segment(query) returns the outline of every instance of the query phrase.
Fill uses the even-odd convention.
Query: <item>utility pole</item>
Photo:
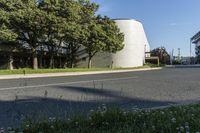
[[[192,39],[190,39],[190,66],[192,63],[192,48],[191,47],[192,43]]]

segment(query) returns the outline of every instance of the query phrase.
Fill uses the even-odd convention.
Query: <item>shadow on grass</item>
[[[88,95],[96,97],[96,99],[91,99],[93,100],[87,99],[83,99],[75,101],[67,100],[60,98],[57,99],[48,97],[24,97],[20,99],[20,97],[14,101],[0,101],[0,125],[4,127],[12,126],[19,126],[23,120],[27,118],[28,117],[34,120],[38,120],[51,117],[62,118],[60,119],[72,117],[73,115],[80,114],[87,114],[92,110],[97,110],[99,106],[103,105],[101,104],[106,104],[106,106],[110,108],[113,107],[118,107],[130,110],[134,107],[141,108],[148,108],[165,106],[171,104],[175,104],[175,103],[167,101],[156,101],[145,99],[136,98],[123,95],[121,92],[112,91],[103,89],[87,88],[82,87],[66,86],[59,86],[59,88],[64,90],[68,92],[76,92],[83,93]]]

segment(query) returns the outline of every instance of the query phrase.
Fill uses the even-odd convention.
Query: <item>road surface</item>
[[[131,110],[137,108],[148,108],[161,107],[176,104],[189,103],[199,101],[200,97],[200,68],[164,68],[166,69],[159,70],[135,72],[114,73],[106,74],[86,75],[78,76],[56,77],[42,78],[24,79],[0,80],[0,126],[8,126],[19,125],[20,122],[27,117],[39,119],[46,117],[54,117],[67,118],[78,112],[84,113],[92,110],[96,110],[104,104],[108,107],[112,107],[117,106]]]

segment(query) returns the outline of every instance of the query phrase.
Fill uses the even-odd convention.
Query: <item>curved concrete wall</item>
[[[124,44],[125,44],[124,49],[120,51],[115,54],[112,54],[113,67],[134,67],[143,66],[144,61],[145,57],[145,52],[151,51],[150,50],[149,43],[148,43],[145,32],[144,33],[143,25],[139,22],[135,20],[129,19],[131,20],[126,19],[128,20],[115,20],[115,21],[117,25],[124,34],[125,35],[125,39]]]

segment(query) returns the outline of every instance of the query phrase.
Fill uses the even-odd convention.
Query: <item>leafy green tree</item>
[[[16,35],[17,33],[17,39],[21,44],[22,45],[26,47],[31,51],[33,59],[33,68],[36,69],[38,68],[38,63],[37,52],[39,45],[40,47],[39,38],[44,35],[44,30],[45,18],[46,12],[43,11],[38,8],[38,2],[35,0],[12,0],[8,1],[6,0],[2,0],[0,1],[1,9],[2,10],[8,14],[9,14],[9,27]]]
[[[165,47],[160,47],[153,49],[151,52],[151,56],[155,56],[159,57],[160,63],[165,64],[170,64],[170,56]]]
[[[47,22],[45,29],[45,35],[42,42],[44,45],[45,43],[48,48],[48,50],[51,55],[50,66],[53,67],[53,56],[57,54],[59,49],[62,49],[62,47],[65,47],[66,51],[67,59],[70,63],[70,67],[73,67],[74,62],[75,64],[76,53],[80,47],[80,40],[83,39],[83,36],[81,24],[81,18],[83,14],[81,6],[82,6],[78,1],[70,0],[65,1],[61,1],[43,0],[40,4],[40,9],[47,12],[46,20]]]
[[[16,34],[11,30],[9,28],[9,19],[8,15],[4,10],[0,10],[0,15],[1,13],[0,20],[0,51],[8,52],[7,53],[9,57],[8,60],[8,66],[11,71],[13,68],[13,57],[12,53],[16,51],[19,46],[17,42],[16,43],[17,34]],[[0,6],[1,8],[1,4]]]
[[[40,9],[45,12],[46,12],[46,15],[44,16],[46,21],[45,22],[43,32],[44,30],[44,34],[40,39],[40,41],[41,45],[42,45],[48,49],[48,52],[50,56],[49,67],[50,68],[54,68],[54,56],[57,55],[58,51],[61,46],[62,42],[62,26],[64,22],[63,18],[58,17],[57,15],[60,8],[60,6],[57,1],[47,0],[42,0],[44,1],[40,1],[39,5],[39,9]]]
[[[123,33],[121,33],[119,29],[116,25],[115,22],[107,17],[106,17],[96,16],[87,27],[88,33],[87,39],[83,44],[85,47],[89,57],[88,58],[88,68],[91,68],[92,66],[92,59],[95,55],[96,53],[101,52],[105,52],[114,53],[122,49],[124,45],[123,46],[124,37]]]
[[[8,0],[0,0],[0,11],[1,15],[0,20],[0,42],[18,42],[16,43],[8,43],[13,45],[18,44],[25,48],[32,53],[33,63],[33,68],[36,69],[38,68],[38,53],[42,47],[46,47],[51,57],[50,61],[49,66],[53,68],[54,56],[59,56],[59,49],[67,49],[67,57],[70,61],[70,67],[74,67],[74,65],[77,61],[77,53],[80,47],[84,47],[88,54],[89,58],[88,67],[91,67],[91,61],[94,55],[98,52],[115,52],[123,48],[123,34],[119,30],[113,21],[106,17],[96,16],[95,14],[98,8],[98,5],[87,0]]]

